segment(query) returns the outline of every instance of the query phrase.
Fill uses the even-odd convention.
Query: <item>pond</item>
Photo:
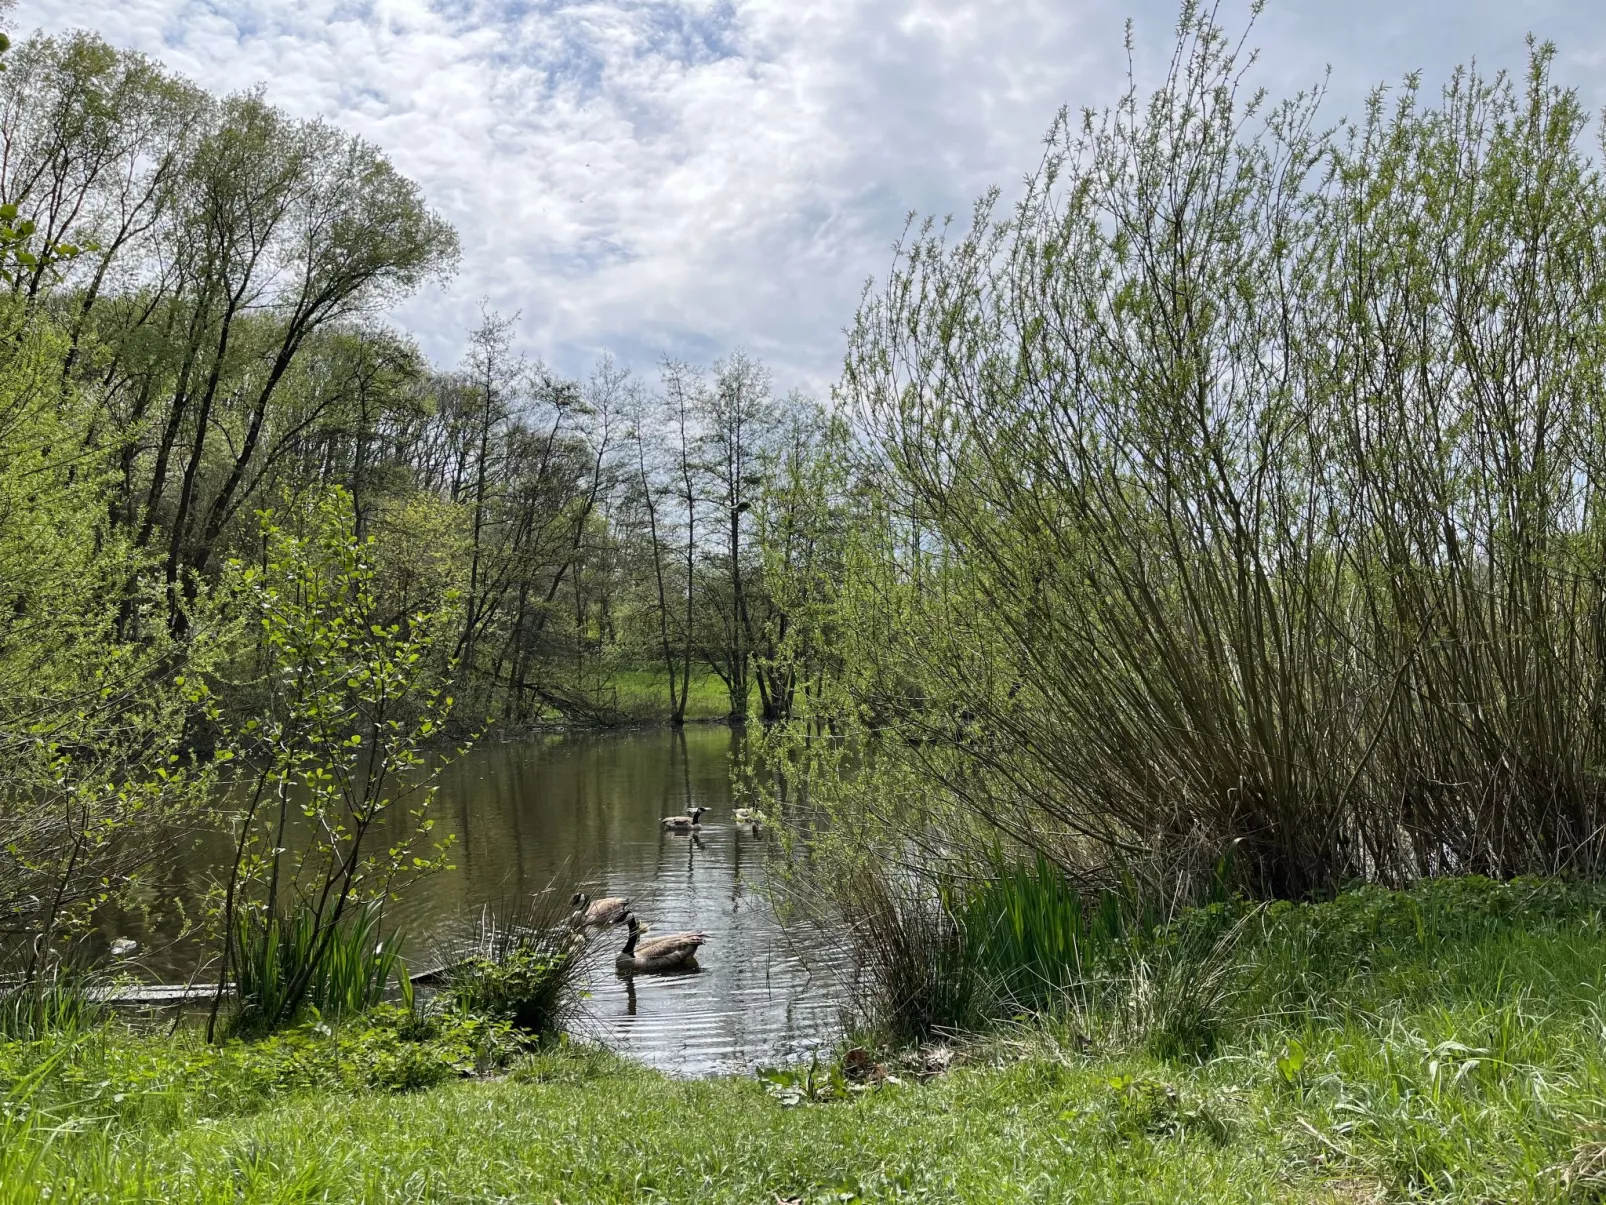
[[[658,934],[690,929],[708,934],[695,975],[619,977],[612,968],[613,947],[623,945],[623,930],[604,931],[577,1033],[679,1076],[712,1074],[794,1059],[837,1036],[847,958],[830,936],[803,926],[783,930],[763,892],[767,836],[734,827],[728,765],[738,734],[723,726],[692,726],[679,732],[670,729],[483,743],[442,773],[436,810],[438,826],[457,835],[450,859],[457,868],[409,886],[387,912],[387,925],[407,934],[411,967],[426,967],[433,944],[473,920],[485,905],[496,907],[547,888],[632,897],[634,911]],[[175,947],[161,966],[161,937],[124,915],[121,932],[146,939],[153,973],[183,976]],[[189,859],[157,891],[190,897],[211,869]],[[708,807],[697,837],[663,831],[660,819],[698,805]]]

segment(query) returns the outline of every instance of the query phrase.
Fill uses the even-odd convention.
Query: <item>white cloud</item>
[[[298,115],[320,114],[379,143],[460,229],[465,253],[459,278],[409,301],[395,314],[439,361],[454,361],[483,295],[502,311],[522,310],[521,336],[529,351],[575,374],[605,348],[645,369],[663,352],[703,359],[746,345],[775,366],[778,383],[824,387],[837,371],[842,339],[865,277],[882,272],[907,210],[963,213],[989,183],[1009,185],[1037,163],[1040,136],[1059,104],[1104,104],[1115,97],[1126,68],[1121,29],[1126,7],[1097,0],[894,0],[518,0],[22,0],[13,29],[91,27],[115,43],[146,51],[216,91],[263,85],[275,101]],[[1562,70],[1591,89],[1606,40],[1594,1],[1354,0],[1341,6],[1276,0],[1257,33],[1265,77],[1280,89],[1313,81],[1332,62],[1338,106],[1352,109],[1367,86],[1420,66],[1440,69],[1475,54],[1484,64],[1519,66],[1528,29],[1563,42]],[[1175,8],[1171,0],[1137,0],[1140,71],[1168,53]]]

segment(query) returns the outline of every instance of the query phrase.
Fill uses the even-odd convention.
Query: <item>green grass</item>
[[[0,1047],[0,1087],[10,1085],[0,1140],[0,1202],[38,1200],[47,1186],[54,1201],[530,1201],[534,1202],[1015,1201],[1341,1202],[1420,1201],[1606,1201],[1606,941],[1601,888],[1541,883],[1499,885],[1473,880],[1425,885],[1405,895],[1367,889],[1322,906],[1217,906],[1188,915],[1148,946],[1123,986],[1104,980],[1101,1002],[1010,1026],[961,1046],[953,1068],[926,1081],[892,1061],[899,1083],[846,1091],[841,1076],[821,1075],[823,1100],[791,1106],[751,1077],[677,1082],[595,1051],[567,1046],[521,1057],[486,1031],[413,1033],[404,1019],[206,1049],[191,1035],[138,1037],[114,1030]],[[1157,1035],[1178,1008],[1208,1019],[1214,1038],[1204,1057],[1181,1057]],[[1195,959],[1210,949],[1218,969],[1180,974],[1166,959]],[[431,1074],[381,1075],[374,1068],[411,1061]]]
[[[1037,1059],[955,1071],[931,1084],[884,1088],[850,1101],[783,1109],[752,1080],[673,1081],[600,1055],[574,1052],[539,1056],[501,1082],[464,1083],[413,1095],[304,1094],[243,1114],[58,1136],[26,1185],[6,1175],[0,1200],[33,1200],[46,1184],[55,1200],[260,1201],[626,1201],[772,1202],[776,1196],[814,1201],[862,1199],[953,1200],[1199,1200],[1297,1200],[1282,1151],[1261,1141],[1219,1140],[1197,1126],[1149,1134],[1140,1120],[1124,1133],[1105,1066],[1070,1067]]]
[[[615,670],[608,678],[608,684],[616,693],[618,709],[623,713],[647,721],[662,721],[667,719],[669,707],[667,672],[660,668]],[[729,714],[729,698],[723,681],[710,671],[697,671],[692,676],[685,717],[692,721],[724,720]]]

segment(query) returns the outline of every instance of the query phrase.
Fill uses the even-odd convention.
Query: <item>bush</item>
[[[826,814],[816,845],[881,824],[889,850],[918,848],[963,861],[1001,834],[1094,874],[1136,862],[1151,887],[1202,874],[1230,849],[1235,887],[1256,898],[1325,898],[1359,877],[1396,886],[1444,874],[1551,874],[1606,865],[1606,793],[1600,789],[1606,689],[1606,400],[1598,367],[1606,340],[1606,178],[1590,155],[1595,115],[1553,77],[1554,47],[1534,45],[1524,72],[1452,71],[1436,97],[1413,78],[1346,123],[1316,112],[1320,88],[1274,103],[1243,83],[1240,40],[1216,24],[1214,6],[1188,2],[1164,84],[1054,124],[1041,167],[1006,213],[984,197],[967,231],[934,222],[911,230],[882,289],[867,295],[850,338],[841,402],[864,422],[842,513],[843,573],[812,590],[788,646],[834,654],[794,669],[817,678],[786,731],[786,795]],[[823,732],[857,755],[831,760]]]
[[[515,1028],[531,1034],[556,1035],[571,1012],[574,964],[577,958],[573,951],[544,949],[536,946],[520,946],[506,952],[499,960],[485,957],[473,958],[452,968],[446,996],[461,1010],[512,1024]]]
[[[510,1024],[530,1035],[556,1036],[580,1005],[579,981],[584,971],[586,948],[583,937],[569,928],[566,898],[561,891],[551,888],[519,903],[482,911],[476,932],[466,940],[447,944],[439,953],[447,974],[443,1000],[461,1010]]]

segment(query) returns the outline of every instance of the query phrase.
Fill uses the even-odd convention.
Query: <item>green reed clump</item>
[[[1035,1009],[1056,1008],[1082,987],[1090,971],[1120,958],[1126,942],[1138,935],[1153,932],[1161,920],[1158,910],[1130,878],[1119,886],[1085,893],[1057,866],[1040,853],[1030,862],[1010,862],[996,856],[986,877],[950,892],[950,906],[963,937],[970,969],[986,981],[991,995],[1002,1005]]]
[[[70,966],[56,966],[46,975],[0,987],[0,1040],[35,1041],[49,1034],[71,1035],[83,1032],[95,1026],[105,1017],[106,1009],[94,996],[96,981],[87,969]]]
[[[286,915],[242,916],[236,928],[236,979],[240,1006],[234,1022],[235,1032],[261,1032],[294,1022],[308,1006],[330,1021],[362,1013],[382,1002],[393,979],[410,1007],[411,985],[400,955],[401,937],[379,938],[380,914],[376,906],[363,907],[337,926],[322,925],[312,907],[302,904]]]
[[[1158,913],[1130,880],[1117,889],[1083,892],[1053,863],[1041,856],[1030,862],[1014,862],[996,856],[978,877],[861,868],[838,885],[839,904],[850,919],[866,1022],[896,1041],[924,1041],[937,1034],[977,1028],[1025,1010],[1055,1012],[1082,998],[1092,977],[1106,976],[1113,965],[1126,963],[1128,945],[1158,927]]]
[[[549,890],[510,906],[482,910],[477,932],[467,940],[448,944],[440,951],[446,979],[443,997],[460,1011],[511,1023],[515,1028],[538,1037],[559,1034],[579,1008],[586,957],[585,939],[567,925],[567,907],[560,892]]]
[[[948,903],[950,892],[914,877],[866,873],[855,876],[844,892],[863,1004],[864,1020],[894,1041],[916,1042],[976,1026],[987,1012],[962,927]]]

